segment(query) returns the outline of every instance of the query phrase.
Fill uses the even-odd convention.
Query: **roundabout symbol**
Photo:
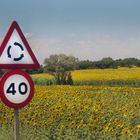
[[[20,61],[24,56],[24,54],[22,52],[19,57],[13,58],[14,61]],[[7,50],[7,54],[8,58],[11,58],[11,54],[10,51],[12,47],[10,44]],[[16,42],[15,41],[14,45],[19,47],[21,50],[22,51],[24,51],[23,47],[20,43]]]

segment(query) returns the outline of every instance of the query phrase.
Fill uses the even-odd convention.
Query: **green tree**
[[[36,69],[29,69],[25,71],[29,73],[29,74],[33,74],[42,73],[44,72],[44,68],[41,64],[40,68]]]
[[[44,61],[45,67],[45,71],[55,72],[59,69],[63,69],[62,68],[66,71],[77,69],[79,60],[73,56],[68,56],[64,54],[58,54],[60,55],[54,54],[56,55],[51,55],[50,57],[45,59]]]
[[[45,68],[44,66],[46,72],[50,72],[53,76],[54,75],[56,82],[56,84],[73,84],[71,73],[67,71],[73,70],[78,68],[76,67],[79,65],[77,65],[79,60],[73,56],[68,56],[64,54],[60,54],[58,55],[52,55],[48,58],[46,58],[44,62],[45,66]]]
[[[97,68],[105,69],[106,68],[117,68],[117,64],[116,63],[112,58],[108,57],[104,58],[102,60],[94,62],[94,66]]]
[[[54,77],[55,77],[56,84],[61,85],[73,85],[73,82],[71,72],[63,70],[59,71],[58,71],[54,73]]]
[[[122,60],[120,64],[120,66],[127,67],[137,66],[139,64],[139,60],[135,58],[126,58]]]
[[[78,65],[79,67],[79,69],[88,69],[93,67],[93,62],[88,60],[82,60],[84,61],[80,61]]]

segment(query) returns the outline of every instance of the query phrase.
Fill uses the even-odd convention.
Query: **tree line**
[[[102,58],[101,60],[97,61],[93,61],[87,60],[79,61],[78,65],[79,69],[87,69],[91,68],[92,69],[97,68],[102,69],[111,68],[126,67],[131,67],[129,68],[136,66],[136,67],[140,67],[140,60],[136,58],[130,58],[118,59],[114,60],[110,57],[105,57],[107,58]]]
[[[140,60],[136,58],[127,58],[114,60],[110,57],[103,58],[100,60],[96,61],[84,60],[80,60],[77,58],[73,56],[69,56],[64,54],[54,54],[56,55],[51,55],[47,58],[44,61],[44,65],[42,65],[39,69],[33,70],[29,70],[27,71],[31,74],[38,73],[44,73],[46,72],[51,74],[52,75],[53,75],[55,82],[55,84],[62,85],[73,85],[73,81],[71,73],[71,70],[90,69],[100,69],[115,68],[113,69],[120,67],[130,67],[130,68],[135,66],[139,67],[140,65]]]
[[[124,67],[128,67],[130,68],[136,66],[136,67],[140,67],[140,59],[135,58],[131,58],[117,59],[115,60],[110,57],[102,58],[102,59],[97,61],[85,60],[79,60],[79,59],[75,57],[70,55],[70,56],[63,54],[53,54],[55,55],[51,55],[47,58],[45,58],[44,63],[39,69],[29,70],[27,71],[32,74],[35,73],[40,73],[49,72],[51,73],[59,71],[64,71],[62,70],[69,71],[73,70],[88,69],[102,69],[113,68]]]

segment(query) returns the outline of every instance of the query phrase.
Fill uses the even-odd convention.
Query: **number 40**
[[[28,88],[26,83],[23,82],[19,84],[18,89],[18,90],[21,95],[25,95],[27,92]],[[17,92],[15,88],[15,83],[11,83],[7,90],[5,91],[8,93],[12,93],[10,94],[15,95],[16,91]]]

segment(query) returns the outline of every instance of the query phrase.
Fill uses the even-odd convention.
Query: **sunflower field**
[[[109,140],[118,139],[140,139],[140,88],[130,87],[120,87],[98,86],[67,86],[61,85],[43,86],[35,85],[35,94],[33,99],[27,106],[20,110],[19,114],[20,122],[20,132],[21,140],[78,140],[111,139]],[[1,127],[0,136],[0,140],[13,140],[13,109],[11,109],[6,106],[0,101],[0,123]]]

